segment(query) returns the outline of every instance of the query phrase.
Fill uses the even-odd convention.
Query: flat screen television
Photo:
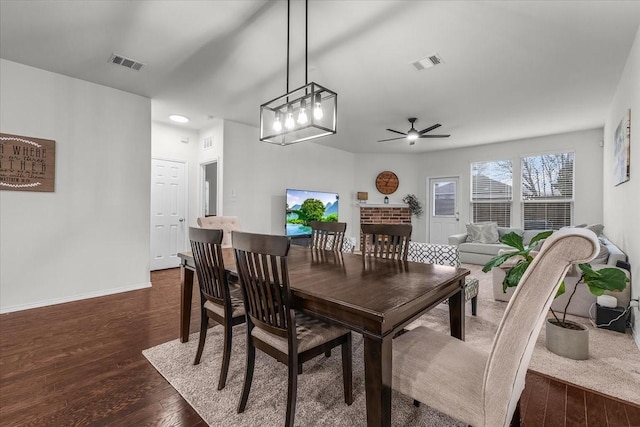
[[[339,209],[339,193],[292,189],[286,189],[286,236],[311,236],[311,230],[310,222],[314,221],[337,222]]]

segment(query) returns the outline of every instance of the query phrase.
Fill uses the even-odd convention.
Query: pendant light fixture
[[[305,0],[305,85],[289,92],[289,66],[290,0],[287,0],[287,59],[286,82],[286,94],[260,105],[260,141],[281,145],[288,145],[329,135],[336,133],[337,119],[337,93],[330,90],[314,82],[308,83],[308,0]]]

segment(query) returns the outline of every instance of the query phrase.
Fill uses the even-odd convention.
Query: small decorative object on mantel
[[[419,217],[423,214],[423,210],[420,202],[415,195],[411,194],[407,194],[402,200],[404,203],[408,204],[409,209],[413,216]]]
[[[389,199],[388,196],[385,196],[384,199],[384,204],[388,204],[389,203]]]
[[[361,204],[365,204],[367,202],[368,198],[368,192],[357,192],[357,199]]]
[[[53,192],[55,185],[55,141],[30,137],[0,133],[0,190],[48,192]]]

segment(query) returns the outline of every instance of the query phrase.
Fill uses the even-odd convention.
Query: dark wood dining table
[[[468,269],[431,264],[373,258],[368,256],[310,249],[292,245],[288,257],[290,284],[296,308],[301,309],[362,334],[364,342],[364,354],[367,426],[391,426],[392,346],[392,338],[407,325],[444,300],[449,298],[449,316],[451,335],[464,340],[465,301],[463,291],[465,278],[469,273]],[[194,273],[195,269],[191,252],[178,253],[181,260],[181,342],[187,342],[189,333]],[[224,248],[223,253],[226,268],[232,276],[236,273],[235,260],[232,248]]]

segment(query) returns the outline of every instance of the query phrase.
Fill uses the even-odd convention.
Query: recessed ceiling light
[[[189,122],[189,118],[185,116],[176,114],[173,114],[169,116],[169,119],[175,122],[180,123],[185,123]]]

